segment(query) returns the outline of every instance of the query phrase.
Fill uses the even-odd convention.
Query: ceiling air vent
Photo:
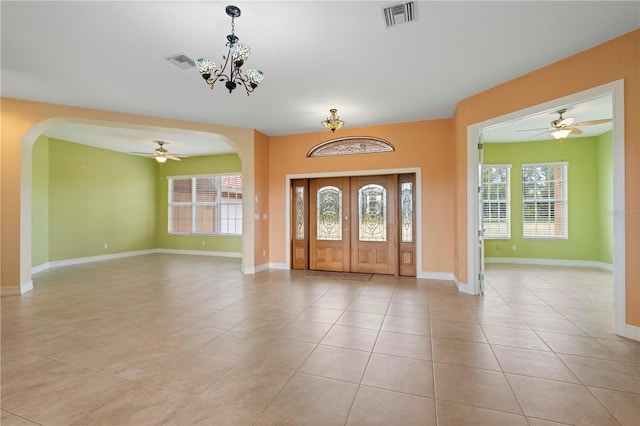
[[[407,2],[388,7],[383,9],[383,11],[386,27],[389,28],[400,24],[407,23],[411,22],[416,20],[415,11],[415,2]]]
[[[184,54],[180,54],[172,55],[164,58],[168,61],[179,68],[184,70],[189,69],[195,67],[195,62],[190,58]]]

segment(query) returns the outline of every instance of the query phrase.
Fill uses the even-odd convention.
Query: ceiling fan
[[[176,154],[170,154],[163,146],[168,144],[167,142],[157,141],[153,141],[159,145],[159,147],[155,149],[154,153],[150,154],[145,152],[132,152],[133,154],[142,155],[153,158],[160,163],[164,163],[168,159],[180,161],[180,157],[186,157],[186,155]]]
[[[529,131],[544,130],[544,131],[531,137],[532,138],[539,136],[546,133],[550,133],[555,139],[562,139],[572,134],[578,135],[584,133],[578,127],[594,125],[612,122],[612,119],[600,119],[574,123],[575,118],[569,117],[564,118],[563,115],[568,110],[565,108],[557,111],[559,118],[552,121],[551,123],[551,127],[547,128],[528,129],[518,130],[520,132]]]

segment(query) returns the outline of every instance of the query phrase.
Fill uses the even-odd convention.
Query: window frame
[[[242,236],[243,197],[244,183],[242,181],[242,188],[234,193],[242,195],[240,199],[230,200],[221,196],[222,182],[222,177],[227,176],[236,176],[243,180],[243,173],[218,173],[212,174],[173,176],[167,177],[168,185],[168,205],[167,230],[169,235],[187,235],[210,236]],[[173,207],[178,206],[191,206],[191,232],[178,232],[173,230]],[[213,229],[220,230],[217,232],[201,232],[197,231],[197,222],[196,218],[198,207],[205,207],[210,206],[215,209],[215,218],[216,222]],[[197,179],[216,178],[215,186],[216,190],[215,201],[198,201],[197,195]],[[173,202],[173,189],[174,181],[191,179],[191,201],[187,202]],[[223,218],[223,211],[229,212],[229,206],[235,206],[235,211],[239,208],[240,214],[239,221],[240,232],[220,232],[223,228],[222,222],[225,220],[238,222],[237,214],[232,218]],[[225,228],[229,228],[228,223]]]
[[[483,215],[482,213],[483,223],[483,238],[486,240],[510,240],[511,238],[511,174],[512,164],[482,164],[482,186],[483,190],[482,199]],[[506,178],[505,199],[485,200],[484,195],[486,186],[484,178],[485,174],[485,168],[507,168]],[[486,222],[484,213],[485,211],[485,205],[489,203],[504,203],[506,207],[506,235],[488,234],[485,227]]]
[[[539,163],[523,163],[521,167],[522,191],[522,239],[545,240],[566,240],[569,238],[568,195],[568,162],[541,162]],[[526,212],[525,205],[533,203],[554,203],[554,213],[556,203],[561,203],[562,209],[562,225],[563,235],[525,235],[525,227],[526,219],[525,212]],[[546,197],[536,198],[526,197],[524,187],[525,183],[524,174],[526,167],[539,167],[541,166],[562,166],[562,197],[557,197],[554,189],[554,197]],[[555,177],[550,184],[553,185],[556,181]],[[537,221],[533,223],[539,223]]]

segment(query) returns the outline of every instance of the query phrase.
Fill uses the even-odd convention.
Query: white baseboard
[[[33,275],[48,269],[56,267],[74,265],[99,261],[109,260],[128,257],[159,253],[168,254],[195,255],[221,257],[241,258],[241,253],[233,252],[202,251],[196,250],[159,249],[158,249],[151,249],[147,250],[133,251],[118,253],[63,260],[50,262],[33,267],[31,273]]]
[[[14,296],[21,295],[21,286],[12,286],[10,287],[0,287],[0,296],[3,297]]]
[[[288,263],[280,263],[272,262],[267,265],[269,265],[269,269],[286,270],[292,269],[286,264]]]
[[[265,263],[265,264],[254,266],[254,269],[255,273],[267,270],[271,269],[270,268],[269,263]]]
[[[51,267],[49,262],[33,267],[32,268],[32,272],[31,270],[32,275],[37,274],[37,273],[48,269]]]
[[[49,267],[46,269],[53,268],[63,266],[67,266],[100,261],[116,259],[135,256],[144,255],[155,253],[155,250],[141,250],[139,251],[134,251],[110,254],[106,255],[92,256],[80,258],[62,260],[58,261],[53,261],[48,263]]]
[[[151,251],[154,253],[173,254],[188,255],[211,256],[216,257],[220,257],[241,258],[243,254],[236,252],[221,252],[215,251],[193,250],[167,249],[159,248]]]
[[[466,283],[462,282],[459,281],[455,275],[454,276],[453,280],[458,290],[459,291],[463,293],[472,295],[476,295],[478,294],[473,292],[471,286]]]
[[[417,273],[417,278],[423,279],[440,280],[450,281],[454,281],[454,275],[453,273],[445,272],[437,272],[421,271]]]
[[[624,337],[638,341],[640,341],[640,327],[628,324],[625,324],[625,333]]]
[[[541,265],[546,266],[584,267],[605,269],[613,272],[613,265],[598,261],[577,260],[555,259],[525,258],[499,257],[485,257],[485,264],[494,264],[498,263],[505,264]]]
[[[20,284],[20,286],[0,287],[0,297],[12,296],[16,296],[24,294],[33,290],[33,281],[28,281],[28,282]]]

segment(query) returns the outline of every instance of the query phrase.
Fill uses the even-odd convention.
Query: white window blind
[[[242,175],[216,175],[214,176],[200,176],[178,177],[169,178],[169,213],[168,228],[170,234],[203,234],[207,235],[226,234],[233,234],[238,235],[242,233]]]
[[[483,205],[483,217],[484,239],[510,239],[510,175],[511,165],[485,165],[483,168],[483,181],[482,185]]]
[[[563,239],[568,238],[567,163],[545,163],[543,164],[524,164],[522,170],[523,214],[523,237],[530,238]]]

